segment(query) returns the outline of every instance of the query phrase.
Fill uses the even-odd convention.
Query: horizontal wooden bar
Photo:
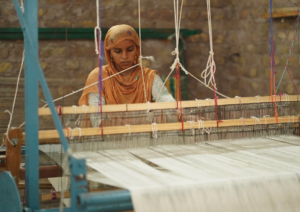
[[[273,18],[279,18],[290,17],[294,17],[298,16],[298,7],[287,7],[285,8],[273,8],[272,15]],[[266,13],[265,13],[260,16],[263,18],[270,18],[270,12]]]
[[[261,118],[239,119],[222,120],[217,127],[217,123],[215,120],[211,121],[202,121],[201,125],[197,122],[184,122],[183,126],[185,130],[192,129],[198,129],[199,127],[204,128],[213,128],[220,127],[218,128],[226,127],[241,126],[262,125],[266,124],[287,123],[292,123],[299,122],[299,116],[286,116],[282,117],[274,118],[276,117]],[[118,126],[110,127],[103,127],[103,135],[118,134],[134,133],[145,132],[152,132],[152,125],[147,124],[145,125]],[[80,133],[79,129],[72,132],[72,136],[76,137],[81,136],[86,136],[101,135],[101,128],[82,128]],[[182,122],[172,123],[157,124],[157,131],[165,131],[178,130],[182,129]],[[39,132],[39,139],[45,139],[58,138],[59,136],[56,130],[44,130]],[[65,129],[64,132],[67,138],[70,136],[70,132]]]
[[[61,109],[61,113],[64,114],[79,114],[94,113],[98,113],[100,110],[98,106],[74,106],[70,107],[62,107]],[[124,112],[127,110],[126,105],[127,104],[121,104],[119,105],[103,105],[102,107],[102,111],[105,112]],[[49,108],[39,108],[38,113],[39,116],[47,115],[51,115],[51,112]],[[58,108],[57,110],[59,110]]]
[[[61,177],[63,172],[61,167],[59,166],[45,166],[43,167],[39,167],[39,177],[40,179],[56,177]],[[25,170],[27,169],[21,168],[20,171],[20,176],[19,176],[21,180],[25,180]]]
[[[103,105],[102,112],[114,112],[137,111],[142,111],[162,109],[173,109],[177,108],[177,102],[157,102],[155,103],[149,103],[151,104],[144,103],[132,104],[110,105]],[[262,97],[258,96],[256,97],[240,97],[225,99],[218,99],[217,104],[221,106],[227,105],[242,104],[266,103],[275,102],[275,95],[273,99],[269,96],[264,96]],[[61,108],[63,114],[78,114],[95,113],[99,112],[99,106],[88,106],[84,107],[80,106],[74,107],[65,107]],[[215,105],[215,99],[206,99],[204,100],[198,100],[182,101],[181,104],[182,108],[203,107],[209,107]],[[283,102],[288,101],[292,102],[300,100],[300,96],[294,95],[277,95],[276,98],[276,102]],[[50,108],[39,108],[39,116],[47,115],[51,115]]]
[[[39,189],[51,189],[53,186],[49,183],[41,183],[43,184],[39,184]],[[25,189],[26,185],[25,187],[25,183],[19,183],[18,188],[21,189]]]

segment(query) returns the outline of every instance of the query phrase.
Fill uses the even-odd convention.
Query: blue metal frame
[[[25,59],[25,84],[24,82],[25,90],[25,123],[26,141],[25,150],[27,153],[25,156],[26,170],[25,181],[27,188],[30,188],[30,194],[28,189],[26,189],[26,206],[34,210],[39,209],[39,201],[35,201],[39,198],[39,161],[35,159],[39,157],[38,148],[34,148],[38,146],[38,117],[36,114],[38,110],[38,76],[32,72],[36,69],[35,66],[31,61],[35,60],[32,54],[26,54]],[[28,53],[30,50],[37,53],[38,47],[37,41],[30,44],[29,36],[33,40],[38,40],[37,27],[37,0],[32,0],[30,1],[25,1],[25,7],[27,11],[24,15],[24,18],[27,23],[31,22],[26,28],[28,35],[24,37],[24,42],[25,52]]]
[[[25,110],[25,119],[26,125],[25,127],[26,143],[26,205],[28,211],[32,210],[36,211],[39,210],[39,184],[38,151],[38,81],[40,83],[51,112],[53,120],[60,137],[61,142],[65,152],[68,152],[69,146],[60,121],[55,109],[54,103],[38,59],[38,36],[37,32],[38,26],[38,4],[37,0],[25,1],[25,14],[22,13],[19,2],[18,0],[13,0],[15,7],[25,39]],[[74,189],[72,189],[71,208],[72,211],[83,211],[78,207],[77,200],[77,195],[80,193],[85,193],[87,190],[87,183],[85,178],[86,174],[86,164],[84,159],[76,159],[69,155],[69,163],[72,176],[71,183]]]
[[[39,209],[39,174],[38,147],[39,143],[38,138],[38,83],[39,81],[43,91],[47,102],[51,111],[52,117],[60,138],[64,151],[69,154],[69,146],[60,121],[55,109],[54,103],[38,59],[38,4],[37,0],[31,0],[25,1],[25,14],[22,13],[18,0],[13,0],[24,36],[25,50],[25,120],[26,124],[25,126],[26,144],[25,148],[26,154],[26,206],[24,210],[29,212],[33,211],[38,212],[54,212],[59,211],[59,208],[42,210]],[[85,159],[76,159],[70,154],[68,156],[71,175],[71,208],[64,208],[65,211],[79,212],[88,211],[117,211],[132,210],[133,208],[129,191],[122,191],[104,192],[91,194],[87,194],[86,167],[86,163]]]

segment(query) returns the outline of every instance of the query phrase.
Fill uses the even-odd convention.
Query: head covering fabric
[[[105,99],[106,104],[116,104],[139,103],[145,103],[146,101],[144,93],[144,89],[141,69],[138,65],[135,70],[132,74],[128,82],[124,82],[121,75],[117,75],[108,79],[103,82],[103,90],[101,94]],[[137,46],[137,57],[138,59],[140,55],[139,46],[140,44],[138,35],[134,29],[130,26],[126,25],[117,25],[110,28],[106,35],[104,42],[105,55],[109,65],[103,66],[103,79],[107,78],[119,72],[115,68],[114,64],[111,60],[110,50],[124,40],[132,40]],[[88,105],[88,93],[99,93],[97,82],[98,82],[99,68],[95,68],[89,75],[85,87],[90,85],[96,82],[96,84],[85,89],[84,90],[80,99],[79,100],[79,105]],[[143,67],[143,71],[144,75],[147,98],[147,101],[151,102],[152,86],[155,74],[159,74],[155,71],[145,67]],[[137,58],[136,62],[137,64],[139,61]]]

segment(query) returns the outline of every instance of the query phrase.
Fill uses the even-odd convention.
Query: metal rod
[[[25,1],[24,4],[25,9],[24,18],[28,24],[26,30],[30,36],[30,39],[34,42],[31,44],[28,36],[25,36],[24,42],[25,52],[25,120],[26,124],[25,128],[26,136],[26,143],[25,147],[27,154],[25,155],[26,169],[28,169],[26,173],[25,179],[26,187],[26,206],[30,209],[35,210],[39,209],[39,201],[36,200],[39,199],[39,161],[35,159],[39,157],[39,152],[37,146],[39,145],[38,138],[39,123],[38,116],[38,76],[34,73],[36,68],[32,61],[35,59],[31,53],[30,55],[30,51],[38,52],[38,17],[37,19],[38,11],[38,4],[37,0],[33,0],[29,1]]]
[[[85,193],[81,194],[78,196],[79,200],[79,204],[83,207],[92,206],[100,206],[106,204],[126,203],[132,203],[130,193],[128,190],[122,190],[120,191],[111,191],[105,192],[89,193]]]

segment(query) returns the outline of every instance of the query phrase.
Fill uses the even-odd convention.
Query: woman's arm
[[[163,82],[160,77],[156,74],[153,81],[152,90],[152,101],[157,102],[174,102],[175,100],[172,95],[168,92],[167,88],[164,86],[163,85]],[[161,92],[160,92],[160,90],[162,88]],[[159,91],[160,93],[159,95]],[[163,89],[162,87],[163,86]]]

